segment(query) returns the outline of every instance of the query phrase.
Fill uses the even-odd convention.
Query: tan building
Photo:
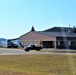
[[[20,37],[20,42],[25,46],[32,45],[33,44],[39,46],[43,46],[43,48],[69,48],[74,49],[72,48],[76,49],[76,36],[75,29],[66,27],[53,27],[55,28],[51,28],[43,31],[35,31],[34,29],[27,33],[21,36]]]

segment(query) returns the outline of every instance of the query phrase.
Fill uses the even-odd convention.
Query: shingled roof
[[[66,32],[45,32],[39,31],[35,31],[35,32],[40,34],[49,36],[54,37],[76,37],[76,33],[70,33],[70,34]]]
[[[73,30],[75,30],[73,28],[65,27],[54,27],[43,31],[34,31],[34,33],[36,33],[48,36],[53,37],[75,37],[76,39],[76,32],[75,34]],[[24,33],[24,35],[22,35],[22,36],[26,35]],[[30,32],[27,33],[25,33],[27,34]],[[29,31],[31,32],[33,31]],[[69,32],[70,31],[72,32]],[[21,37],[21,36],[20,36],[20,37]]]
[[[44,32],[62,32],[73,31],[73,28],[69,27],[55,27],[48,29],[44,30]]]

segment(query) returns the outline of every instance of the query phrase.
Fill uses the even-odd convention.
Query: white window
[[[60,45],[60,41],[58,41],[58,45]]]
[[[68,45],[70,46],[71,45],[71,41],[68,41]]]
[[[35,42],[34,40],[34,45],[38,46],[37,45],[36,40]]]
[[[31,41],[27,42],[30,44],[28,45],[31,45]]]

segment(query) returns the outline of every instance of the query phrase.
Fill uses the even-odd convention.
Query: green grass
[[[19,55],[15,56],[17,55],[13,56],[0,56],[0,75],[76,75],[76,55],[52,55],[48,54],[50,55]]]

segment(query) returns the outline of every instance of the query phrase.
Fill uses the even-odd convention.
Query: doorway
[[[52,41],[43,41],[43,48],[54,48],[54,42]]]

